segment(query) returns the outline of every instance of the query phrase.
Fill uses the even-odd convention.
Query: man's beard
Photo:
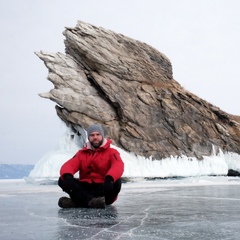
[[[102,144],[103,143],[103,139],[97,143],[92,142],[94,141],[90,142],[91,146],[95,148],[99,148]]]

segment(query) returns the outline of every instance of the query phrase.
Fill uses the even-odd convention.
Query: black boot
[[[78,207],[76,203],[71,200],[73,199],[66,197],[61,197],[58,202],[58,206],[62,208],[74,208]]]
[[[105,208],[105,197],[95,197],[97,198],[92,198],[88,203],[89,208]]]

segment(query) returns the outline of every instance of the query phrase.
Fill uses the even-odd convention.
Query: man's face
[[[92,146],[92,147],[97,148],[101,146],[103,142],[103,138],[101,134],[98,132],[93,132],[89,135],[88,139],[89,137],[89,141]]]

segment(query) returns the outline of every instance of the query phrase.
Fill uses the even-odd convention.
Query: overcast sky
[[[133,0],[87,0],[0,0],[0,33],[1,37],[0,52],[0,107],[1,114],[0,123],[0,163],[35,163],[47,152],[55,148],[60,137],[65,131],[65,127],[56,115],[53,102],[39,97],[38,93],[49,91],[53,86],[47,79],[48,72],[42,61],[33,52],[42,50],[55,53],[60,52],[64,53],[64,37],[62,33],[65,27],[75,27],[78,19],[98,26],[106,28],[144,42],[156,48],[167,56],[172,63],[174,79],[180,83],[184,88],[231,114],[240,115],[240,80],[240,1],[236,0]]]

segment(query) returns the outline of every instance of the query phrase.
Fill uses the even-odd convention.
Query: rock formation
[[[90,123],[102,123],[107,131],[107,136],[114,140],[114,144],[130,152],[155,159],[184,155],[201,159],[203,155],[210,155],[213,147],[227,151],[235,152],[240,154],[240,117],[231,115],[184,89],[178,82],[173,79],[171,63],[167,57],[152,47],[142,42],[127,37],[120,34],[79,21],[75,28],[66,28],[64,32],[66,50],[66,54],[58,53],[53,54],[43,51],[36,53],[44,62],[49,71],[48,78],[55,86],[50,92],[40,94],[41,97],[47,98],[57,103],[56,110],[59,117],[70,127],[80,134],[80,128],[86,128]]]

